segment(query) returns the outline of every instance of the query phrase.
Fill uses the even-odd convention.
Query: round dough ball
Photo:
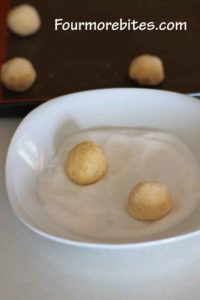
[[[141,85],[148,85],[152,86],[157,85],[163,81],[164,79],[164,69],[162,61],[159,57],[151,55],[143,55],[136,57],[131,63],[129,69],[129,77]]]
[[[36,72],[31,62],[28,60],[24,58],[16,58],[9,60],[1,66],[1,73],[0,75],[2,84],[9,89],[17,92],[24,91],[30,88],[36,79]]]
[[[18,6],[17,6],[11,10],[8,14],[7,19],[7,24],[10,30],[16,34],[17,34],[24,37],[27,36],[31,35],[38,31],[41,25],[41,20],[39,15],[36,9],[32,6],[28,4],[23,4]]]
[[[141,182],[132,189],[129,196],[128,203],[128,212],[135,218],[142,221],[152,221],[157,220],[163,217],[168,214],[172,207],[172,202],[171,197],[165,185],[160,183],[150,182]]]
[[[95,143],[91,141],[84,141],[74,147],[68,154],[66,165],[66,172],[69,178],[74,182],[80,185],[86,185],[91,184],[97,181],[105,175],[107,168],[107,162],[105,157],[103,153],[99,147]]]

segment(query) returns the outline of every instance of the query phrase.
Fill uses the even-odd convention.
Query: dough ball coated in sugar
[[[23,37],[31,35],[38,31],[41,25],[41,20],[39,15],[36,9],[32,6],[28,4],[23,4],[17,6],[10,10],[7,17],[7,24],[10,30],[16,34]]]
[[[141,182],[132,189],[129,195],[128,204],[128,211],[130,215],[139,220],[144,221],[154,221],[159,219],[163,217],[168,214],[172,207],[172,202],[171,197],[165,185],[161,183],[151,182]]]
[[[75,183],[81,185],[86,185],[91,184],[97,181],[104,176],[107,170],[107,161],[105,156],[101,149],[92,141],[83,141],[77,145],[69,151],[66,163],[66,172],[69,178]]]
[[[24,91],[28,89],[32,86],[36,79],[36,72],[31,62],[28,60],[24,58],[15,58],[9,60],[2,65],[1,70],[1,81],[4,86],[9,89],[17,92]]]
[[[143,55],[136,57],[131,63],[129,69],[129,77],[141,85],[146,85],[153,86],[157,85],[163,81],[164,79],[164,69],[162,61],[159,57],[151,55]]]

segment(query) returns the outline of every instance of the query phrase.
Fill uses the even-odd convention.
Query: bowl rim
[[[174,94],[182,96],[195,102],[199,102],[198,98],[193,98],[199,93],[192,93],[187,95],[171,91],[163,90],[159,89],[143,88],[127,88],[121,87],[119,88],[110,88],[94,89],[76,92],[59,96],[51,99],[41,104],[35,108],[25,116],[18,126],[13,135],[10,142],[7,153],[6,157],[5,170],[5,181],[8,198],[12,208],[15,214],[22,223],[33,232],[37,234],[50,240],[58,242],[67,245],[82,247],[86,248],[103,249],[134,249],[150,247],[167,244],[193,238],[200,234],[200,229],[170,237],[153,240],[138,242],[111,243],[107,243],[83,241],[79,241],[74,239],[70,239],[59,237],[55,235],[48,233],[33,226],[26,221],[19,213],[15,208],[13,204],[13,200],[10,191],[10,187],[8,175],[8,169],[10,158],[11,152],[17,135],[23,126],[25,122],[29,120],[36,114],[53,103],[60,101],[69,96],[75,95],[81,95],[84,93],[94,93],[111,91],[142,91],[169,94]]]

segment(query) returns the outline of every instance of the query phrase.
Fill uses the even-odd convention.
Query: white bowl
[[[6,165],[6,180],[8,196],[14,211],[21,221],[34,231],[45,237],[68,244],[83,246],[111,248],[125,248],[138,247],[174,241],[200,234],[200,208],[198,207],[192,215],[177,226],[146,241],[135,242],[130,240],[118,240],[110,242],[79,236],[65,230],[46,214],[37,195],[35,187],[38,175],[48,164],[66,137],[83,129],[106,126],[129,127],[148,127],[165,130],[175,134],[187,143],[200,162],[200,101],[191,97],[176,93],[151,89],[117,88],[81,92],[59,97],[40,106],[33,111],[23,120],[15,133],[9,148]]]

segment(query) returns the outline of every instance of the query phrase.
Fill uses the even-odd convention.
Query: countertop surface
[[[145,299],[155,300],[159,299],[166,300],[199,300],[200,290],[199,280],[200,274],[200,236],[179,242],[163,245],[159,247],[150,247],[141,249],[123,250],[100,250],[71,247],[53,242],[36,235],[24,226],[15,216],[11,208],[6,194],[4,172],[6,153],[10,139],[16,127],[19,123],[20,119],[5,119],[0,121],[0,246],[0,300],[33,300],[37,299],[60,300],[64,299],[77,300],[86,300],[90,299],[99,300]]]

